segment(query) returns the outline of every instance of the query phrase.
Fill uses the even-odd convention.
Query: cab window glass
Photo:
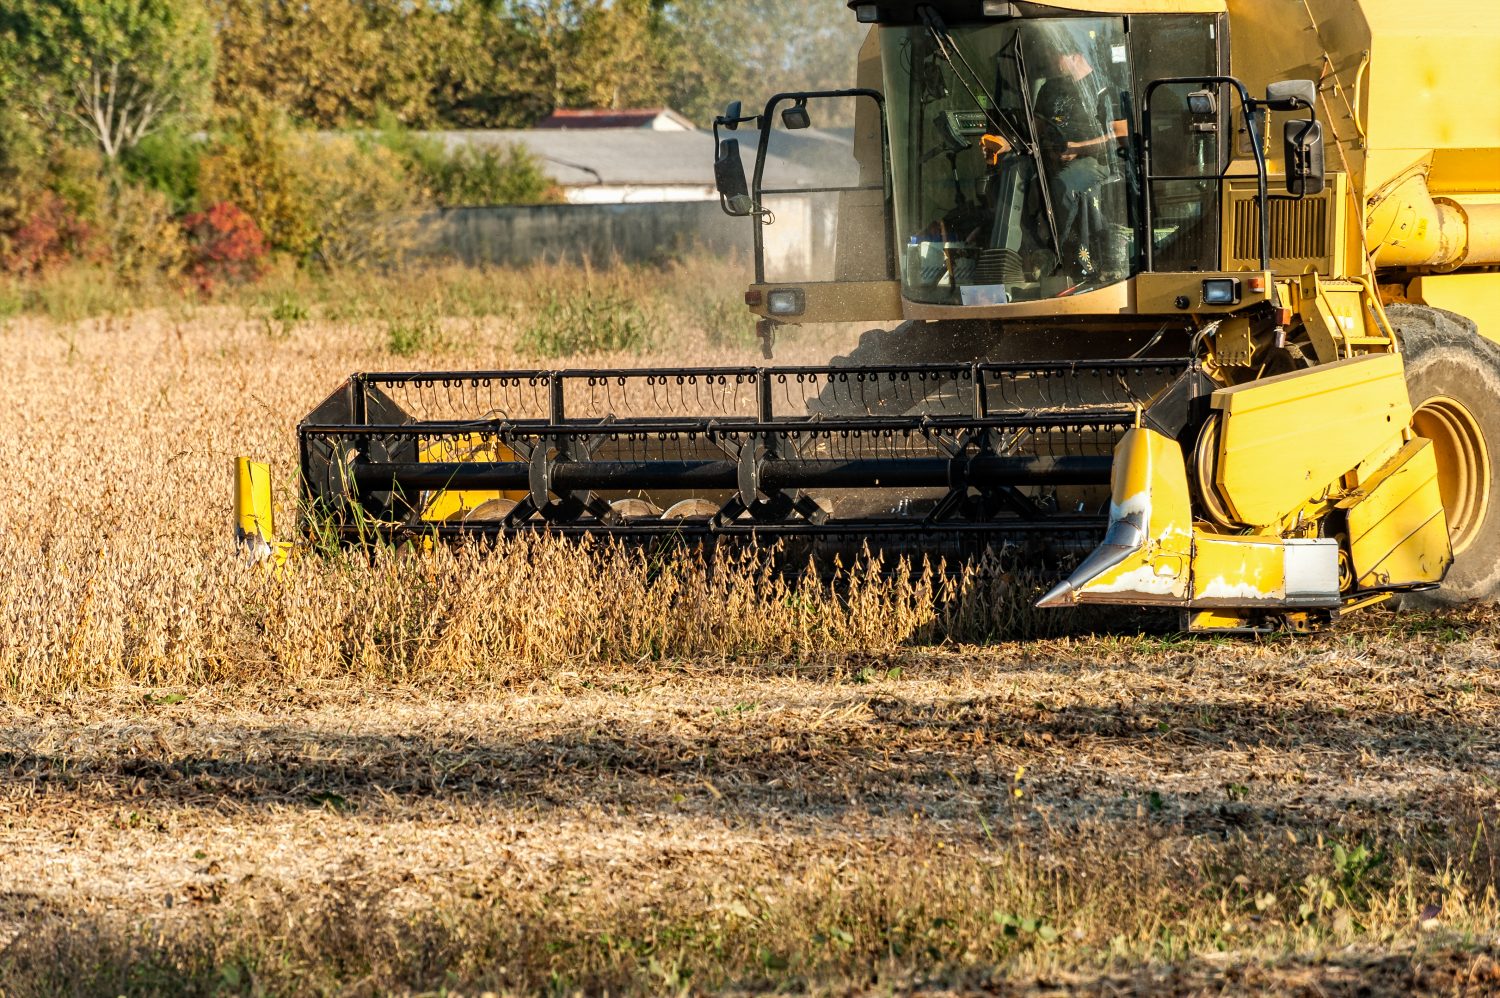
[[[1016,21],[938,29],[925,26],[886,30],[883,37],[897,186],[898,241],[905,294],[912,300],[940,304],[986,305],[1061,297],[1120,283],[1137,271],[1135,206],[1139,203],[1131,103],[1133,76],[1125,19],[1079,17]]]
[[[1223,154],[1224,113],[1217,120],[1196,118],[1188,112],[1188,94],[1198,87],[1189,85],[1159,87],[1152,103],[1152,173],[1157,176],[1188,178],[1160,180],[1154,184],[1154,217],[1153,221],[1154,269],[1161,271],[1213,270],[1219,268],[1220,236],[1219,201]],[[1208,76],[1219,74],[1219,24],[1214,17],[1139,17],[1132,20],[1131,38],[1138,95],[1155,79]]]

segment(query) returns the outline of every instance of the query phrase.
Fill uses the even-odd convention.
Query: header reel
[[[628,540],[677,539],[707,544],[783,542],[797,558],[863,549],[962,561],[997,545],[1025,545],[1058,566],[1091,547],[1106,521],[1112,452],[1126,430],[1144,423],[1176,438],[1189,423],[1189,405],[1209,388],[1196,364],[1185,359],[1016,364],[363,374],[353,376],[299,426],[305,525],[352,543],[377,538],[495,536],[528,532],[601,535]]]

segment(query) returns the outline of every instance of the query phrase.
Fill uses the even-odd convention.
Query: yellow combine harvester
[[[855,0],[851,14],[871,26],[852,91],[779,94],[754,116],[733,105],[714,125],[723,208],[752,220],[757,279],[746,295],[769,352],[780,324],[863,321],[887,325],[827,367],[377,374],[355,375],[300,426],[305,516],[342,537],[555,533],[724,541],[773,539],[799,559],[856,545],[956,560],[1005,547],[1061,578],[1041,605],[1113,604],[1177,608],[1197,631],[1310,625],[1403,592],[1456,601],[1500,596],[1500,498],[1490,453],[1500,446],[1500,346],[1500,242],[1500,5],[1458,0],[1082,0],[1049,2]],[[842,107],[854,108],[847,184],[811,190],[776,177],[768,149]],[[239,462],[240,535],[265,551],[272,543],[265,466]],[[736,131],[751,122],[759,132],[756,168],[747,178]]]

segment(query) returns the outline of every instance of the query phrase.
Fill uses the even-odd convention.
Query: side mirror
[[[795,104],[784,109],[781,116],[784,127],[790,130],[803,130],[811,127],[810,115],[805,100],[800,100]]]
[[[741,101],[736,100],[729,103],[717,123],[727,131],[736,131],[743,116]]]
[[[749,192],[749,188],[740,151],[739,139],[728,139],[721,142],[715,162],[715,175],[716,185],[725,213],[735,216],[747,216],[754,213],[754,204]]]
[[[1309,110],[1316,107],[1318,94],[1317,84],[1310,80],[1287,80],[1269,84],[1266,103],[1272,110],[1281,111]]]
[[[1325,149],[1322,125],[1317,121],[1295,120],[1286,123],[1284,131],[1287,188],[1290,193],[1299,198],[1322,193],[1326,186]]]

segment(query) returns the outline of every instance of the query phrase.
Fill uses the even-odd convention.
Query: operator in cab
[[[1059,267],[1083,282],[1125,271],[1128,262],[1116,259],[1118,246],[1101,204],[1105,182],[1118,175],[1121,143],[1128,135],[1128,124],[1113,95],[1107,76],[1093,66],[1079,41],[1069,32],[1054,33],[1055,47],[1046,65],[1055,73],[1043,83],[1035,102],[1035,120],[1055,217],[1061,253]]]

